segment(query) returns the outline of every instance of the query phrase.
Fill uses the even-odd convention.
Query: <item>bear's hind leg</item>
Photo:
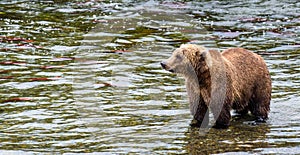
[[[258,89],[260,88],[255,89],[255,90],[250,101],[250,110],[252,114],[256,117],[256,122],[265,122],[268,118],[268,114],[270,110],[271,91],[271,90],[268,89],[271,87],[266,87],[263,89]]]
[[[248,114],[249,110],[249,108],[248,107],[244,107],[244,109],[238,110],[236,110],[236,113],[240,116],[242,117]]]

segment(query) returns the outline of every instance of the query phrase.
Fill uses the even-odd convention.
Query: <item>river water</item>
[[[298,0],[281,1],[277,0],[265,1],[259,0],[247,1],[205,1],[201,2],[177,1],[140,1],[66,0],[56,1],[2,0],[0,4],[0,154],[75,154],[82,153],[105,154],[125,154],[129,153],[158,154],[300,154],[300,4]],[[234,119],[229,129],[223,130],[211,129],[204,133],[189,127],[191,119],[184,82],[182,78],[162,70],[159,62],[169,57],[174,49],[183,43],[192,43],[222,50],[231,47],[244,47],[261,55],[265,60],[271,73],[273,86],[270,117],[266,124],[254,126],[249,124],[247,119]]]

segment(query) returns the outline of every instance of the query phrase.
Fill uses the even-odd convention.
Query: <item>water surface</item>
[[[299,113],[300,87],[300,4],[297,0],[284,1],[254,1],[250,2],[236,1],[175,2],[171,1],[118,1],[114,2],[100,1],[0,1],[0,149],[3,154],[64,153],[68,154],[87,153],[111,153],[115,154],[124,153],[163,154],[171,153],[210,154],[300,154],[300,117]],[[225,130],[210,129],[206,134],[188,126],[192,118],[189,111],[187,96],[183,79],[161,69],[159,62],[169,57],[174,49],[183,43],[192,43],[222,50],[231,47],[244,47],[261,55],[265,60],[271,73],[273,84],[270,118],[267,123],[257,126],[248,125],[248,119],[234,119],[229,129]]]

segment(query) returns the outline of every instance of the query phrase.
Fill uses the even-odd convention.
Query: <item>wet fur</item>
[[[174,51],[173,55],[165,62],[165,70],[171,70],[184,76],[186,80],[186,86],[190,104],[191,113],[196,121],[197,122],[191,125],[200,126],[206,126],[208,123],[208,109],[210,108],[216,121],[215,128],[227,128],[231,119],[230,110],[234,109],[241,114],[245,114],[249,111],[260,120],[264,120],[268,118],[269,108],[271,97],[271,79],[266,65],[263,59],[257,54],[241,48],[233,48],[225,50],[221,53],[214,50],[208,50],[201,46],[188,44],[182,46]],[[177,60],[183,58],[180,62]]]

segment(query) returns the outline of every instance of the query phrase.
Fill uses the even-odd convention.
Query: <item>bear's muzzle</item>
[[[161,64],[162,68],[170,72],[174,73],[174,70],[173,69],[169,69],[171,68],[164,62],[159,63]]]

